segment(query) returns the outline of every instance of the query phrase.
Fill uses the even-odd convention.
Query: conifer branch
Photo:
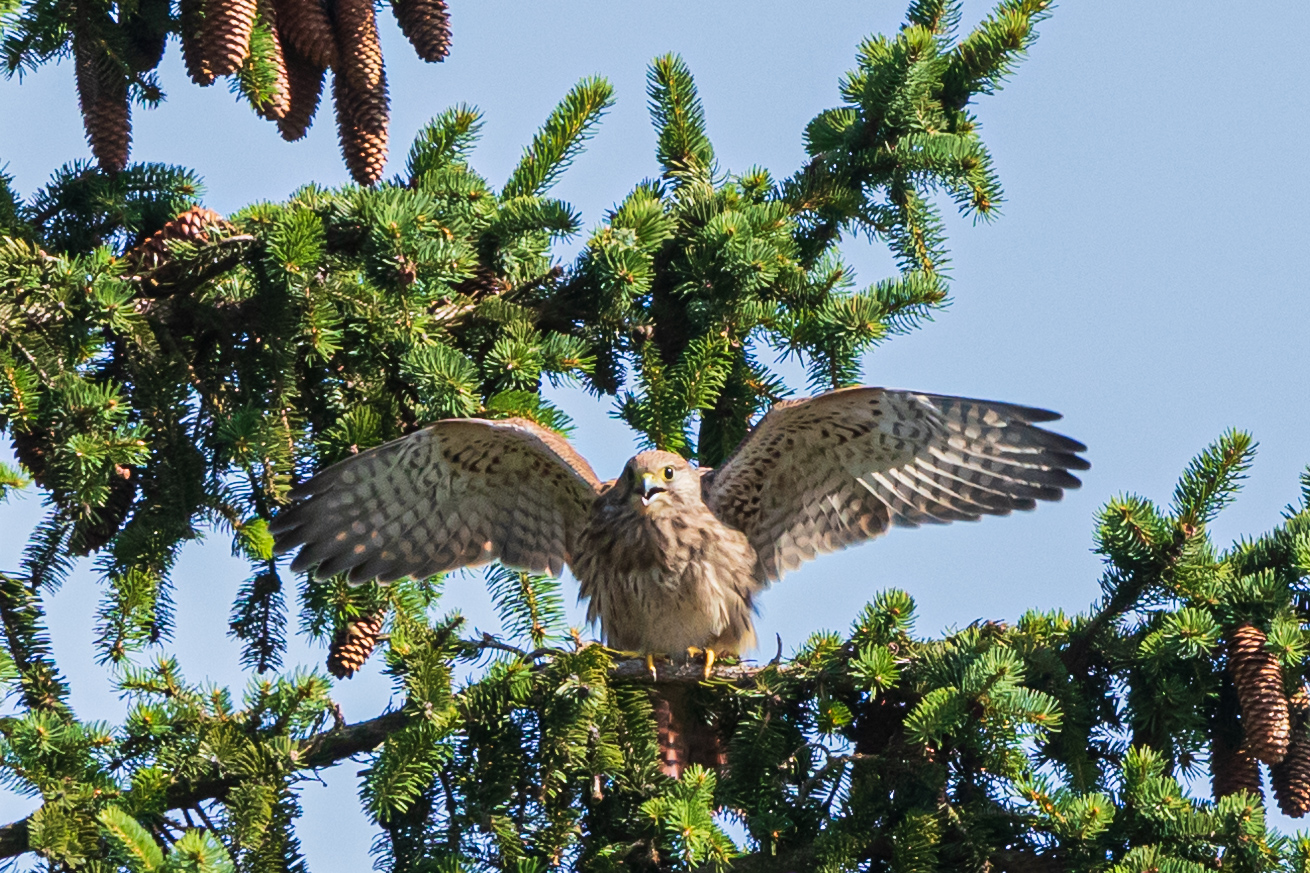
[[[390,736],[410,722],[412,716],[402,710],[396,710],[366,721],[328,730],[302,741],[291,754],[295,766],[302,770],[321,769],[353,756],[376,748]],[[186,809],[207,801],[224,799],[239,781],[238,777],[215,775],[192,782],[170,786],[166,794],[165,808],[169,810]],[[0,857],[13,857],[30,851],[28,839],[31,817],[0,827]]]
[[[289,755],[292,763],[297,770],[314,770],[330,767],[350,757],[376,749],[393,735],[415,722],[415,716],[406,710],[394,710],[368,720],[326,730],[299,742]],[[643,657],[616,662],[609,675],[612,680],[634,685],[675,684],[694,686],[706,682],[703,665],[690,663],[676,665],[665,662],[657,664],[658,679],[653,679]],[[216,771],[203,778],[170,786],[166,791],[165,810],[184,810],[212,800],[223,800],[234,787],[240,784],[240,776],[220,776]],[[0,858],[14,857],[30,851],[29,828],[32,819],[29,817],[0,827]],[[719,664],[713,670],[713,680],[740,686],[751,683],[763,669],[777,670],[775,666],[757,667],[741,664]],[[471,645],[475,648],[508,651],[530,662],[557,650],[543,650],[529,653],[485,638]]]

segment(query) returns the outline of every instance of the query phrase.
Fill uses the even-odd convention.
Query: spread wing
[[[279,555],[301,547],[291,567],[296,573],[316,566],[315,579],[346,572],[352,584],[374,579],[385,582],[409,576],[421,577],[499,559],[512,568],[559,575],[567,564],[599,484],[590,466],[559,436],[526,420],[447,419],[331,466],[291,491],[295,504],[278,515],[270,525]]]
[[[720,519],[744,532],[757,552],[759,581],[775,580],[807,559],[881,535],[892,524],[911,527],[1033,509],[1037,500],[1055,500],[1082,483],[1068,472],[1090,466],[1076,453],[1086,451],[1083,444],[1034,425],[1061,417],[1053,412],[1003,403],[872,388],[849,388],[773,407],[724,464],[704,477],[705,501]]]

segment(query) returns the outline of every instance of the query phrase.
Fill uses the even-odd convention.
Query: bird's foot
[[[654,653],[647,653],[645,657],[646,665],[653,681],[658,681],[658,675]]]
[[[716,661],[716,654],[714,650],[710,648],[702,648],[694,646],[690,646],[686,649],[688,661],[693,661],[703,655],[704,657],[704,678],[708,680],[712,675],[713,667]]]

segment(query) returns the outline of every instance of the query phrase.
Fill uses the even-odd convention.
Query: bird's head
[[[620,485],[625,488],[632,505],[645,514],[659,513],[694,504],[701,500],[700,472],[679,455],[662,451],[648,451],[636,455],[626,465]]]

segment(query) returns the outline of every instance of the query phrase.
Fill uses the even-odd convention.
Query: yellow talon
[[[716,655],[713,649],[707,648],[703,650],[705,657],[704,678],[707,680],[711,678],[714,664],[716,659]]]
[[[694,646],[690,646],[686,648],[687,655],[689,660],[693,660],[703,652],[701,648]]]
[[[653,653],[647,653],[645,657],[646,661],[646,665],[653,681],[658,681],[658,675],[655,661],[655,657]]]

